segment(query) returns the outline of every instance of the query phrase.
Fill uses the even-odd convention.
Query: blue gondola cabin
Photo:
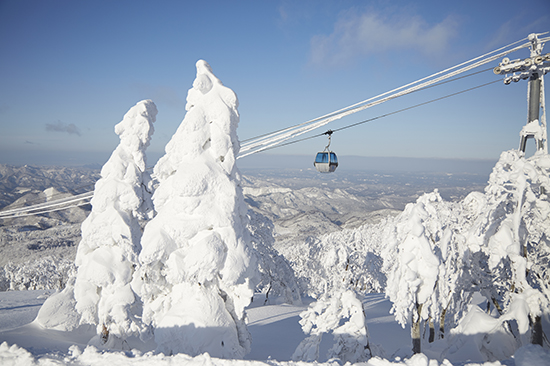
[[[330,173],[335,171],[338,165],[338,161],[335,153],[331,151],[325,151],[321,152],[318,152],[314,161],[314,165],[319,172],[324,173]]]

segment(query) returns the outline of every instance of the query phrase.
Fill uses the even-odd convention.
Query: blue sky
[[[239,138],[244,139],[306,121],[400,86],[526,37],[531,33],[550,31],[550,4],[547,0],[507,1],[325,1],[321,0],[301,1],[122,1],[0,0],[0,163],[19,164],[75,164],[104,163],[118,143],[114,128],[128,109],[142,99],[153,99],[159,110],[152,143],[148,151],[153,156],[159,156],[185,115],[185,98],[195,76],[195,62],[200,59],[206,60],[221,81],[236,92],[240,102]],[[333,134],[332,148],[340,155],[471,159],[497,159],[501,151],[518,147],[520,129],[526,122],[526,82],[507,85],[498,83],[455,97]],[[328,127],[334,129],[493,80],[497,77],[490,71],[446,86],[398,99],[341,120]],[[324,137],[270,151],[277,154],[312,155],[327,144]],[[513,57],[528,57],[526,48]]]

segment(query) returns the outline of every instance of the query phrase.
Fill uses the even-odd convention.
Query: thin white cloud
[[[79,137],[81,134],[79,128],[75,125],[71,123],[72,124],[66,124],[60,121],[55,122],[57,123],[47,123],[45,127],[46,131],[51,132],[59,132],[78,135]]]
[[[278,9],[279,13],[280,20],[283,22],[287,21],[289,17],[286,7],[284,5],[280,5]]]
[[[538,17],[534,17],[532,13],[527,11],[521,11],[500,26],[491,37],[491,38],[487,46],[488,49],[492,49],[500,47],[528,36],[531,33],[543,32],[548,31],[548,25],[550,22],[550,16],[545,13],[540,13]],[[529,18],[529,22],[525,20]]]
[[[451,15],[438,24],[428,24],[421,16],[415,15],[394,14],[387,16],[378,12],[368,11],[359,12],[355,10],[341,14],[334,26],[334,31],[329,35],[315,35],[311,41],[311,62],[318,65],[329,66],[338,66],[347,64],[357,59],[396,50],[404,52],[418,52],[426,57],[434,57],[448,51],[451,39],[457,34],[458,23]]]

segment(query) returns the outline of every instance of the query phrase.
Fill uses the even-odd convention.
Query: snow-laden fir
[[[153,189],[145,169],[145,154],[157,108],[149,101],[139,102],[116,128],[122,142],[103,169],[97,184],[92,212],[82,226],[82,241],[77,252],[77,274],[62,291],[48,298],[33,323],[16,329],[16,322],[1,333],[0,361],[45,364],[59,360],[67,364],[142,363],[153,364],[189,363],[246,364],[250,361],[225,361],[220,358],[242,358],[250,351],[259,360],[285,352],[284,360],[363,363],[369,365],[461,365],[486,363],[493,365],[549,365],[550,353],[543,334],[548,331],[550,307],[550,201],[550,157],[541,150],[529,159],[516,150],[503,152],[483,193],[475,191],[458,201],[445,201],[437,190],[421,196],[399,213],[357,228],[285,239],[278,243],[274,239],[274,225],[258,204],[247,212],[235,159],[239,148],[236,129],[238,123],[237,98],[233,92],[221,84],[205,61],[198,61],[196,78],[188,94],[187,115],[154,170],[159,183],[149,201]],[[301,320],[291,325],[300,309]],[[375,292],[385,292],[386,301]],[[256,302],[250,305],[254,289]],[[9,308],[20,308],[15,301]],[[276,349],[284,343],[288,349]]]
[[[82,225],[82,239],[79,244],[75,262],[77,269],[76,278],[59,294],[49,299],[44,306],[37,320],[44,326],[56,329],[69,330],[76,328],[80,324],[89,324],[97,326],[98,336],[91,343],[114,347],[130,335],[138,335],[142,326],[140,318],[141,303],[131,286],[140,251],[141,228],[140,221],[146,220],[152,213],[151,195],[152,181],[146,169],[146,158],[145,151],[149,144],[157,112],[156,107],[152,101],[146,100],[138,103],[128,111],[121,122],[115,126],[115,131],[120,138],[120,143],[101,170],[101,177],[96,184],[92,201],[92,211]],[[62,312],[57,317],[55,312]],[[61,323],[55,322],[61,318]]]
[[[184,352],[193,356],[207,351],[211,356],[227,358],[241,358],[250,351],[250,337],[246,326],[244,309],[250,303],[256,279],[254,258],[246,230],[246,207],[240,184],[240,175],[235,164],[239,146],[236,130],[239,120],[237,96],[219,81],[207,63],[201,60],[197,62],[197,76],[187,96],[187,115],[166,147],[166,153],[155,166],[154,173],[160,183],[152,198],[157,215],[146,225],[141,242],[142,250],[139,256],[140,268],[133,284],[143,301],[143,321],[152,327],[158,350],[167,354]]]

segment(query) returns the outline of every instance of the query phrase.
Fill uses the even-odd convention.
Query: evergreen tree
[[[140,220],[146,220],[151,213],[152,206],[150,200],[151,180],[149,174],[146,170],[146,160],[145,151],[149,144],[157,111],[156,106],[149,99],[138,103],[128,111],[121,122],[115,126],[115,131],[120,138],[120,143],[101,170],[101,177],[95,185],[94,196],[91,201],[92,211],[82,225],[82,239],[78,247],[75,263],[77,267],[77,273],[74,285],[74,297],[76,301],[76,309],[81,316],[80,323],[97,325],[99,338],[97,343],[111,347],[119,347],[121,341],[130,335],[139,333],[141,326],[139,318],[141,311],[141,305],[130,285],[139,259],[141,232]]]
[[[506,317],[518,317],[517,321],[520,334],[520,343],[526,343],[529,339],[534,343],[542,345],[541,314],[550,310],[550,273],[548,265],[550,258],[550,201],[547,194],[550,190],[550,156],[542,151],[537,152],[533,157],[526,159],[521,152],[514,150],[503,152],[492,173],[486,190],[487,208],[483,214],[479,216],[468,240],[478,244],[487,258],[487,270],[492,276],[493,289],[490,300],[497,308],[501,314],[507,313]],[[517,308],[527,309],[528,314],[518,314]],[[523,316],[529,316],[530,321],[522,321]],[[527,334],[531,323],[531,335]]]
[[[239,119],[237,98],[233,91],[223,85],[204,60],[197,61],[197,77],[188,93],[185,118],[166,147],[166,153],[155,166],[154,171],[159,183],[153,197],[156,216],[146,225],[142,239],[142,251],[139,257],[141,265],[139,273],[135,278],[134,285],[144,301],[143,320],[153,328],[158,351],[168,354],[183,352],[193,356],[207,351],[211,356],[227,358],[242,358],[250,349],[250,337],[245,322],[244,308],[250,303],[256,279],[256,267],[247,229],[247,210],[240,183],[241,178],[235,163],[239,148],[236,131]]]

